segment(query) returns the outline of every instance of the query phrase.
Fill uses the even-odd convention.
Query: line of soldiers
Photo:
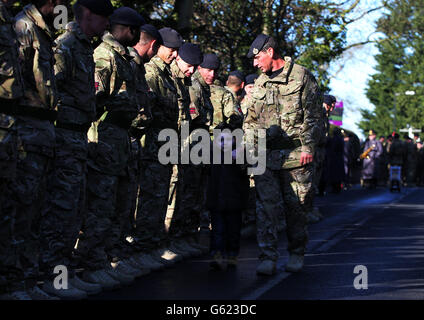
[[[55,40],[53,27],[54,8],[64,1],[35,0],[13,19],[8,8],[14,1],[1,0],[0,76],[1,82],[0,163],[1,167],[0,256],[0,286],[7,299],[79,299],[132,282],[134,278],[171,265],[187,256],[196,255],[209,250],[198,241],[199,218],[202,209],[206,171],[202,165],[178,165],[175,213],[168,233],[164,229],[172,167],[159,162],[158,151],[163,144],[158,138],[162,129],[174,129],[179,133],[185,122],[190,124],[190,131],[200,128],[211,130],[222,120],[240,128],[243,118],[235,93],[214,84],[220,64],[215,54],[203,55],[198,46],[184,41],[177,31],[170,28],[157,29],[147,23],[134,9],[123,7],[115,10],[109,0],[79,0],[73,7],[75,20],[66,26],[66,31]],[[55,285],[56,266],[66,266],[69,278],[66,290]],[[102,43],[94,49],[92,43],[93,37],[102,37]],[[42,287],[36,286],[39,280],[43,281]],[[85,271],[81,274],[76,272],[81,268]]]
[[[370,134],[364,146],[364,152],[371,145],[371,141],[375,141],[376,148],[370,154],[367,160],[373,164],[373,170],[362,171],[369,174],[361,178],[372,179],[373,185],[387,186],[390,178],[390,167],[401,167],[401,183],[405,186],[413,186],[417,185],[422,186],[424,183],[424,179],[422,171],[424,164],[424,151],[422,142],[418,134],[414,134],[413,139],[406,134],[401,141],[399,133],[394,133],[386,137],[382,136],[377,140],[375,131],[370,130]]]
[[[265,174],[253,177],[256,187],[256,219],[261,262],[257,270],[258,274],[272,275],[276,270],[278,227],[284,201],[290,256],[286,271],[301,271],[307,239],[306,213],[312,210],[314,161],[317,143],[324,132],[321,95],[313,75],[288,57],[281,58],[273,37],[259,35],[253,42],[248,55],[263,73],[257,80],[253,74],[246,79],[238,72],[231,73],[225,88],[214,84],[221,63],[214,53],[203,54],[197,45],[184,41],[177,31],[167,27],[159,30],[149,24],[133,9],[126,7],[114,9],[109,0],[78,0],[73,7],[75,20],[66,26],[66,31],[56,39],[52,28],[55,6],[63,4],[63,0],[34,0],[13,19],[8,8],[15,0],[0,0],[0,164],[1,168],[0,193],[0,289],[6,299],[77,299],[132,283],[135,278],[172,265],[185,257],[206,253],[209,249],[199,242],[199,227],[205,200],[207,167],[190,163],[176,166],[162,164],[158,159],[159,150],[166,142],[158,138],[163,129],[173,129],[180,136],[188,123],[190,138],[180,143],[194,147],[197,142],[190,134],[196,129],[212,130],[221,122],[247,130],[267,129],[267,167]],[[167,231],[164,224],[171,193],[175,195],[172,221]],[[57,283],[57,266],[66,266],[69,278],[64,287]],[[93,37],[102,37],[102,43],[94,49],[92,43]],[[239,94],[245,85],[245,97]]]

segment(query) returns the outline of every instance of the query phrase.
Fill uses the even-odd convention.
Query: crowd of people
[[[8,8],[15,0],[0,0],[0,274],[0,293],[3,299],[78,299],[132,283],[136,278],[173,265],[184,258],[209,253],[212,268],[223,269],[227,266],[237,266],[241,224],[255,221],[260,254],[257,274],[266,276],[276,273],[278,232],[284,222],[288,240],[289,259],[286,265],[287,272],[299,272],[303,267],[308,234],[307,229],[308,217],[319,211],[313,206],[314,192],[319,190],[321,173],[328,171],[327,159],[343,159],[345,144],[337,131],[330,140],[328,116],[336,101],[333,96],[323,96],[312,73],[288,57],[281,56],[277,42],[270,36],[261,34],[254,39],[247,55],[262,73],[245,76],[238,70],[231,71],[224,86],[216,79],[222,64],[215,53],[202,53],[199,46],[184,40],[176,30],[166,27],[159,30],[146,22],[137,11],[128,7],[114,8],[109,0],[78,0],[73,7],[74,19],[57,38],[54,28],[55,6],[64,4],[64,0],[35,0],[13,18]],[[164,129],[173,129],[180,138],[187,123],[191,138],[180,143],[194,149],[199,142],[194,137],[197,130],[206,130],[221,150],[232,153],[232,163],[207,165],[181,161],[176,165],[161,163],[160,150],[168,142],[161,138]],[[236,163],[237,154],[247,142],[258,148],[260,129],[266,131],[266,167],[263,174],[247,176],[247,166]],[[241,146],[229,133],[212,137],[215,128],[251,132]],[[199,240],[199,231],[203,225],[211,232],[210,248]],[[58,266],[66,267],[66,281],[58,281]],[[101,43],[95,48],[92,40],[101,36]],[[330,180],[330,184],[337,188],[337,181]],[[343,165],[336,169],[345,172]]]

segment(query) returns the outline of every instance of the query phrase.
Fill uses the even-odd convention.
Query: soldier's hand
[[[300,163],[301,165],[305,165],[311,163],[313,160],[313,155],[305,152],[302,152],[301,154]]]

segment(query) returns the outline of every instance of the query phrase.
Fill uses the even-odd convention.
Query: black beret
[[[254,84],[255,80],[259,77],[258,76],[257,74],[250,74],[246,76],[246,78],[245,85]]]
[[[153,25],[149,24],[145,24],[140,27],[140,29],[141,31],[146,33],[148,34],[155,39],[156,39],[157,43],[162,44],[163,44],[163,42],[161,34],[159,32]]]
[[[243,82],[245,82],[245,78],[244,74],[240,71],[238,70],[234,70],[236,71],[232,71],[229,75],[230,76],[234,76],[241,80]]]
[[[121,7],[117,9],[116,9],[113,14],[110,18],[110,22],[115,24],[119,24],[129,26],[134,26],[139,27],[144,24],[145,24],[145,21],[143,17],[133,9],[128,7]]]
[[[195,44],[191,43],[185,43],[179,48],[178,53],[178,55],[187,63],[193,65],[198,65],[202,62],[203,56],[199,46]]]
[[[83,6],[90,10],[93,13],[101,16],[105,16],[107,17],[113,14],[114,10],[114,8],[110,1],[111,0],[78,0],[77,3],[78,4]]]
[[[203,57],[203,62],[199,65],[203,68],[205,68],[215,70],[219,69],[220,65],[220,61],[218,57],[214,54],[212,53],[208,53],[210,54],[205,54]]]
[[[335,97],[331,95],[324,95],[324,97],[323,102],[330,106],[331,105],[337,101]]]
[[[247,55],[248,58],[252,58],[261,51],[265,44],[270,38],[270,36],[263,34],[261,34],[257,36],[251,45],[249,51]]]
[[[164,46],[170,48],[178,48],[183,44],[183,40],[180,34],[175,30],[171,28],[167,27],[160,29],[159,32],[162,38]]]

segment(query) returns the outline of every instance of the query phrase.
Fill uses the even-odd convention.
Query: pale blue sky
[[[356,124],[360,121],[361,117],[359,110],[361,108],[366,108],[373,111],[374,106],[370,103],[365,94],[368,79],[375,72],[374,67],[376,63],[374,57],[378,52],[374,44],[366,44],[368,45],[353,49],[347,52],[338,60],[330,64],[329,73],[337,76],[330,81],[331,94],[335,96],[339,100],[344,100],[344,106],[343,127],[353,131],[359,136],[364,137]],[[348,30],[347,37],[348,43],[356,43],[364,40],[375,31],[375,22],[382,14],[381,10],[372,13],[360,20],[350,25]],[[378,6],[379,1],[363,0],[360,8],[358,8],[358,12]],[[342,70],[337,72],[342,65]],[[373,35],[373,39],[379,35]]]

